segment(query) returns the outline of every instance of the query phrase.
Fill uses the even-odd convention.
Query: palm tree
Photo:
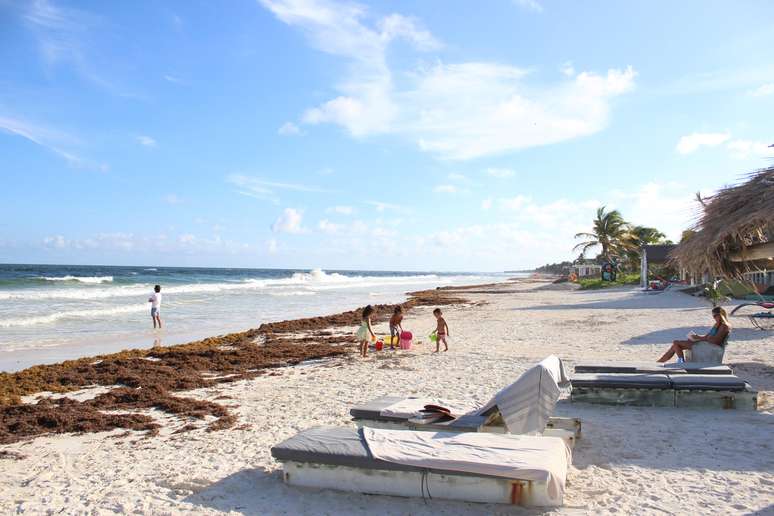
[[[612,261],[612,257],[620,257],[627,247],[627,236],[630,230],[630,226],[623,218],[619,211],[615,210],[608,212],[605,211],[605,206],[598,208],[596,218],[593,223],[593,229],[591,233],[577,233],[574,238],[586,238],[587,240],[576,245],[573,250],[581,249],[583,255],[589,249],[596,246],[601,246],[601,256],[608,262]]]

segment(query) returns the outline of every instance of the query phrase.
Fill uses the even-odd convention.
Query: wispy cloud
[[[457,193],[461,190],[457,186],[448,184],[442,184],[434,187],[433,190],[436,193],[447,193],[452,194]]]
[[[327,213],[334,213],[342,215],[352,215],[354,212],[354,208],[351,206],[336,206],[325,209]]]
[[[78,140],[63,132],[27,122],[27,121],[17,118],[0,116],[0,130],[26,139],[65,159],[69,165],[79,168],[83,168],[106,171],[110,168],[106,163],[98,163],[85,159],[70,151],[62,148],[63,145],[72,144]]]
[[[302,184],[277,182],[263,179],[258,177],[248,176],[240,174],[232,174],[226,177],[226,181],[231,184],[236,186],[239,194],[257,199],[271,202],[275,204],[279,203],[279,197],[278,190],[315,193],[333,193],[333,191],[314,186]]]
[[[395,133],[413,140],[421,149],[446,159],[462,160],[554,143],[598,132],[607,126],[611,99],[633,89],[636,72],[631,68],[608,70],[606,74],[583,72],[552,84],[531,85],[526,82],[528,71],[511,65],[489,62],[437,63],[412,70],[393,71],[385,58],[389,44],[396,39],[406,40],[418,51],[430,51],[439,46],[438,42],[417,20],[396,15],[369,23],[368,12],[362,6],[319,0],[259,0],[283,22],[301,28],[315,47],[324,52],[341,57],[349,63],[346,74],[336,85],[339,95],[305,112],[301,120],[307,124],[329,123],[341,126],[352,136],[358,138],[376,134]],[[407,79],[397,86],[394,77],[398,74]]]
[[[753,157],[774,157],[774,148],[771,147],[764,142],[758,141],[744,140],[739,139],[730,141],[727,145],[727,147],[731,153],[732,157],[739,159],[745,159]]]
[[[122,97],[140,97],[136,93],[129,91],[123,86],[106,77],[105,70],[111,62],[94,63],[95,57],[99,55],[99,44],[94,40],[98,30],[106,27],[103,19],[99,16],[87,11],[70,7],[64,7],[48,0],[35,0],[26,3],[22,16],[24,23],[36,39],[43,62],[49,70],[58,65],[67,65],[82,78],[114,95]]]
[[[377,201],[365,201],[364,204],[371,206],[379,212],[383,212],[387,210],[399,212],[405,211],[408,209],[404,206],[385,202]]]
[[[751,91],[750,94],[754,96],[759,97],[771,95],[774,95],[774,83],[768,83],[760,86]]]
[[[516,174],[513,170],[505,168],[489,168],[486,170],[486,174],[492,177],[503,179],[512,177]]]
[[[148,147],[154,148],[158,145],[157,144],[156,140],[149,136],[145,135],[140,135],[136,137],[136,141],[141,145]]]
[[[302,132],[300,128],[295,124],[291,122],[285,122],[278,130],[278,134],[285,136],[300,135]]]
[[[541,4],[536,0],[513,0],[514,4],[515,4],[522,8],[536,12],[542,12],[543,8]]]
[[[168,204],[173,205],[180,204],[183,202],[181,198],[177,195],[173,193],[171,193],[164,196],[164,201]]]

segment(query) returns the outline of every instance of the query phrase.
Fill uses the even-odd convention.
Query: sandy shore
[[[92,434],[48,436],[0,447],[0,455],[24,455],[24,459],[0,458],[0,513],[72,513],[327,514],[451,514],[534,513],[511,507],[360,495],[285,487],[268,449],[301,429],[320,424],[350,425],[348,411],[352,405],[383,394],[419,394],[484,401],[534,363],[552,352],[571,363],[595,360],[653,361],[672,339],[711,325],[708,306],[701,300],[671,292],[651,296],[628,289],[600,291],[569,291],[546,283],[522,282],[461,292],[471,303],[443,308],[452,334],[449,353],[433,354],[427,338],[412,351],[372,353],[365,361],[350,355],[276,370],[270,375],[188,391],[184,395],[229,406],[238,421],[233,429],[210,432],[203,428],[175,434],[187,422],[155,410],[144,411],[162,425],[159,436],[146,438],[143,432],[112,431]],[[609,407],[559,402],[556,413],[583,419],[583,437],[576,446],[563,507],[553,513],[694,514],[740,514],[774,510],[774,334],[754,330],[746,320],[733,320],[736,326],[725,359],[759,391],[759,412]],[[429,334],[434,324],[429,305],[412,309],[404,326],[420,336]],[[69,394],[83,400],[105,391],[103,387]],[[387,325],[381,322],[377,329],[384,335]]]

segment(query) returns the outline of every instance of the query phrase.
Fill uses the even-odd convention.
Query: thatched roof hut
[[[724,188],[711,197],[702,199],[702,212],[693,228],[695,232],[670,253],[671,259],[688,272],[700,274],[708,272],[713,276],[721,276],[729,278],[739,278],[743,273],[753,270],[774,269],[774,165],[748,175],[748,180],[741,184]]]

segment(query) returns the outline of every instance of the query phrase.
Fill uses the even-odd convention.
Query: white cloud
[[[484,210],[488,210],[492,208],[493,202],[491,198],[488,198],[481,201],[481,209]]]
[[[541,4],[536,0],[513,0],[514,4],[526,9],[537,12],[542,12],[543,8]]]
[[[163,77],[165,81],[175,84],[183,84],[183,80],[175,76],[167,74],[166,73]]]
[[[768,83],[760,86],[754,90],[750,92],[751,95],[759,97],[762,96],[774,95],[774,83]]]
[[[266,243],[267,252],[272,255],[277,253],[278,249],[278,244],[276,240],[277,239],[268,239]]]
[[[136,140],[139,144],[144,146],[153,148],[157,146],[157,142],[152,137],[144,135],[140,135],[136,137]]]
[[[170,194],[165,195],[164,200],[167,204],[174,205],[182,203],[182,199],[174,193],[170,193]]]
[[[727,131],[726,133],[695,133],[681,137],[676,146],[676,151],[681,154],[686,155],[694,152],[703,146],[716,146],[722,144],[730,139],[730,135]]]
[[[466,183],[470,181],[469,180],[465,175],[458,173],[451,173],[447,176],[449,180],[458,182],[462,183]]]
[[[518,210],[524,207],[527,203],[532,202],[530,198],[522,195],[518,195],[512,198],[503,198],[499,200],[500,205],[505,209],[510,210]]]
[[[461,160],[554,143],[598,132],[606,127],[612,98],[628,91],[634,86],[634,69],[609,70],[606,75],[584,72],[555,84],[526,84],[527,71],[513,66],[491,62],[441,63],[408,71],[394,71],[388,66],[386,54],[389,41],[399,38],[406,40],[419,50],[432,50],[431,35],[414,20],[394,15],[368,25],[365,9],[357,5],[313,0],[261,0],[281,21],[302,28],[314,46],[323,51],[344,58],[349,63],[345,76],[336,84],[337,96],[305,112],[301,120],[308,124],[332,123],[342,127],[355,137],[389,133],[400,134],[416,142],[419,148],[443,158]]]
[[[342,225],[333,223],[327,220],[328,219],[319,220],[318,227],[319,230],[325,233],[332,234],[336,234],[341,231]]]
[[[774,157],[774,148],[769,147],[766,143],[758,141],[743,140],[737,139],[728,142],[727,147],[731,152],[732,157],[739,159],[746,159],[752,157]]]
[[[452,194],[457,193],[461,190],[455,185],[443,184],[442,185],[438,185],[432,190],[436,193],[447,193]]]
[[[732,157],[738,159],[745,159],[753,157],[774,157],[774,149],[770,148],[765,142],[740,139],[731,139],[731,134],[727,132],[725,133],[694,133],[690,135],[682,137],[677,144],[676,149],[680,154],[689,154],[697,151],[700,147],[707,146],[716,146],[725,144],[725,148],[729,151]]]
[[[301,131],[299,127],[295,124],[291,122],[285,122],[278,130],[278,134],[283,136],[300,135]]]
[[[329,167],[325,167],[317,171],[317,174],[321,176],[328,176],[333,174],[334,170]]]
[[[487,175],[498,178],[508,178],[514,176],[515,172],[513,170],[505,168],[488,168],[486,171]]]
[[[573,77],[576,73],[576,71],[571,61],[566,61],[560,68],[560,70],[562,74],[568,77]]]
[[[276,233],[291,233],[296,234],[304,232],[304,230],[301,225],[302,221],[302,212],[292,208],[285,208],[282,213],[271,226],[272,231]]]
[[[273,191],[274,189],[317,193],[331,193],[332,191],[318,187],[304,184],[279,182],[267,180],[257,177],[251,176],[247,176],[240,174],[231,174],[227,177],[227,181],[238,186],[254,189],[259,193],[264,193],[267,191]]]
[[[176,257],[181,253],[194,253],[198,255],[206,253],[225,252],[234,254],[241,253],[251,248],[249,244],[224,239],[217,235],[209,238],[205,237],[200,237],[190,233],[179,234],[175,237],[166,234],[148,235],[138,235],[131,233],[113,232],[115,233],[101,233],[85,238],[69,239],[61,235],[50,236],[43,239],[44,248],[55,250],[79,250],[130,253],[168,253]]]
[[[330,213],[334,213],[342,215],[352,215],[354,212],[354,208],[350,206],[335,206],[327,209],[326,208],[326,212]]]

